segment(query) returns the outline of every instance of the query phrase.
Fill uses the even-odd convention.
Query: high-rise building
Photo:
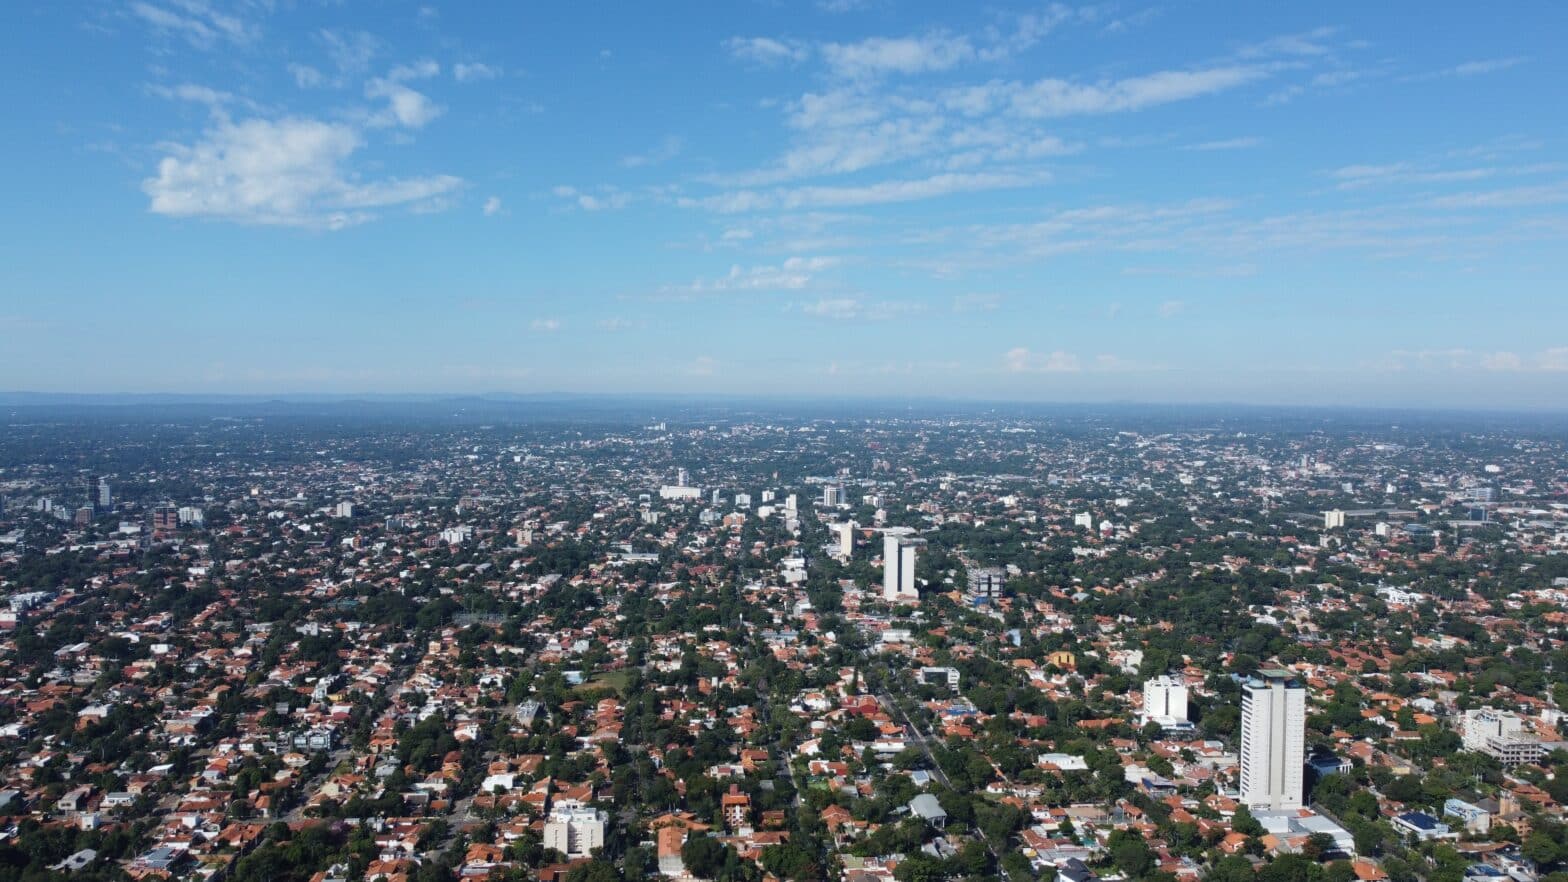
[[[1240,802],[1254,809],[1279,811],[1300,808],[1303,797],[1305,750],[1305,688],[1285,670],[1266,670],[1243,686],[1241,719],[1242,737],[1240,760]]]
[[[847,560],[853,557],[854,539],[854,533],[858,526],[853,520],[840,524],[836,524],[833,528],[837,535],[838,555],[842,560]]]
[[[1346,515],[1344,511],[1336,509],[1324,512],[1324,521],[1325,529],[1339,529],[1345,527]]]
[[[884,599],[890,602],[901,602],[919,599],[919,593],[915,583],[915,573],[917,549],[926,542],[907,533],[891,532],[884,536]]]
[[[110,482],[105,476],[98,479],[96,487],[96,505],[100,508],[106,509],[112,507],[113,499]]]
[[[824,507],[831,508],[841,505],[844,501],[844,489],[836,485],[829,485],[823,489],[823,503]]]
[[[678,468],[677,477],[677,484],[681,486],[688,486],[690,485],[688,468]]]
[[[1146,722],[1154,722],[1163,726],[1176,726],[1188,721],[1188,690],[1186,684],[1182,679],[1169,675],[1161,675],[1144,682],[1143,688],[1143,717]]]

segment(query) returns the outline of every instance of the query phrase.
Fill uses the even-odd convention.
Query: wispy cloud
[[[801,305],[801,311],[808,315],[831,320],[857,320],[882,321],[903,317],[924,311],[924,305],[916,302],[902,301],[865,301],[859,298],[823,298],[814,302]]]
[[[952,312],[959,313],[990,312],[999,308],[1003,299],[998,294],[973,292],[959,295],[953,298],[952,305]]]
[[[554,333],[562,329],[562,322],[556,318],[536,318],[530,321],[529,328],[531,332],[538,333]]]
[[[565,200],[583,211],[594,212],[621,209],[633,202],[633,194],[609,185],[604,185],[591,192],[584,191],[570,185],[558,185],[550,191],[556,197]]]
[[[839,76],[855,78],[893,73],[910,74],[947,70],[976,56],[975,48],[967,37],[941,32],[935,32],[916,37],[875,37],[851,43],[826,43],[820,49],[824,61],[830,70]]]
[[[865,185],[830,186],[826,185],[783,188],[766,191],[742,190],[697,199],[685,198],[679,203],[690,207],[700,207],[723,213],[751,212],[779,208],[790,210],[855,207],[922,200],[964,193],[1046,184],[1050,178],[1045,174],[988,173],[945,173],[918,179],[887,180]]]
[[[1496,58],[1472,60],[1449,67],[1408,76],[1404,79],[1411,82],[1445,78],[1469,78],[1507,70],[1526,64],[1531,60],[1523,55]]]
[[[654,147],[645,153],[626,156],[621,159],[620,163],[623,167],[632,168],[661,164],[678,156],[684,147],[683,139],[674,135],[667,135]]]
[[[452,70],[454,79],[461,83],[466,83],[497,78],[502,75],[503,71],[500,67],[479,62],[465,63],[460,62],[453,65]]]
[[[725,41],[724,46],[731,55],[739,59],[763,65],[774,65],[790,62],[799,62],[805,60],[811,53],[809,47],[797,41],[767,37],[734,37]]]
[[[1060,350],[1044,353],[1037,353],[1026,347],[1020,346],[1008,350],[1004,357],[1004,365],[1007,371],[1013,373],[1075,373],[1082,370],[1082,360],[1075,354]]]
[[[221,12],[203,0],[168,0],[158,3],[137,1],[130,4],[129,9],[132,14],[161,34],[181,37],[196,48],[211,49],[222,43],[245,44],[255,39],[259,32],[257,26],[236,15]]]
[[[1264,139],[1257,136],[1246,136],[1227,139],[1207,141],[1186,146],[1182,149],[1193,151],[1222,151],[1252,149],[1264,145]]]
[[[667,295],[697,295],[740,291],[799,290],[808,287],[819,273],[838,264],[839,259],[825,256],[805,257],[795,256],[787,259],[782,264],[745,267],[734,265],[725,275],[710,279],[698,279],[684,286],[666,286],[660,292]]]

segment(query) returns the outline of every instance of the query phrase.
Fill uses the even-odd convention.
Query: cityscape
[[[1113,408],[882,406],[862,415],[812,416],[813,405],[683,405],[525,404],[454,399],[419,403],[13,407],[0,434],[0,652],[0,866],[22,878],[406,880],[961,880],[1549,880],[1568,872],[1565,634],[1568,618],[1568,423],[1331,411]]]
[[[1568,3],[1173,0],[660,0],[8,0],[1,2],[0,325],[0,882],[1568,882]]]

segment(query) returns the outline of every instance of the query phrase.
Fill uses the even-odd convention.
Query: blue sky
[[[787,3],[367,3],[296,0],[84,2],[0,7],[0,52],[7,60],[0,244],[0,388],[84,392],[621,392],[1568,407],[1568,65],[1561,51],[1568,5],[1385,3],[974,4],[857,0]]]

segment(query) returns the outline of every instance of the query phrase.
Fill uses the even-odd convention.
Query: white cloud
[[[368,71],[370,63],[380,51],[381,43],[375,36],[363,31],[348,31],[325,29],[318,32],[317,38],[325,46],[327,54],[342,77],[354,77]]]
[[[814,302],[801,305],[801,311],[808,315],[833,320],[844,320],[863,319],[877,321],[892,319],[923,311],[923,306],[917,303],[900,301],[865,302],[856,298],[822,298]]]
[[[502,68],[482,63],[455,63],[452,68],[454,78],[459,82],[465,83],[491,79],[501,76],[503,72]]]
[[[531,321],[529,327],[532,332],[539,333],[553,333],[558,331],[562,328],[562,323],[559,319],[553,318],[536,318]]]
[[[631,194],[609,185],[601,186],[591,193],[570,185],[557,185],[550,190],[554,196],[568,201],[578,209],[592,212],[623,208],[633,200]]]
[[[160,33],[180,36],[197,48],[210,49],[220,42],[239,44],[248,43],[257,36],[257,29],[239,17],[219,12],[202,0],[172,0],[159,4],[138,1],[130,4],[130,12]]]
[[[396,82],[401,82],[433,78],[440,74],[440,65],[432,59],[421,59],[412,63],[394,66],[387,74],[387,79]]]
[[[1460,64],[1451,69],[1453,75],[1462,77],[1479,75],[1509,69],[1526,63],[1529,59],[1522,57],[1501,58],[1473,61]]]
[[[1261,137],[1253,136],[1246,136],[1228,139],[1208,141],[1187,146],[1183,149],[1195,151],[1223,151],[1255,148],[1265,143]]]
[[[1551,347],[1531,355],[1522,355],[1509,351],[1500,351],[1486,354],[1481,357],[1481,365],[1485,370],[1505,372],[1536,372],[1549,373],[1568,372],[1568,347]]]
[[[608,317],[597,322],[597,327],[604,331],[614,333],[629,330],[635,327],[635,323],[628,319],[621,317]]]
[[[623,157],[620,163],[623,167],[632,168],[660,164],[676,157],[683,150],[684,142],[679,136],[669,135],[664,138],[652,149],[646,153]]]
[[[717,372],[719,365],[718,361],[711,356],[704,355],[696,357],[687,367],[686,371],[687,375],[702,377],[712,376]]]
[[[405,86],[395,74],[394,77],[378,77],[365,84],[365,97],[378,97],[387,101],[386,110],[371,116],[368,120],[372,126],[402,126],[406,129],[421,129],[443,113],[442,107],[425,95]]]
[[[1187,306],[1185,302],[1180,300],[1167,300],[1161,304],[1158,310],[1161,317],[1170,318],[1180,314],[1185,311]]]
[[[1034,353],[1029,348],[1020,346],[1009,350],[1004,357],[1004,363],[1007,371],[1014,373],[1064,373],[1077,372],[1082,369],[1079,357],[1071,353],[1059,350],[1048,353]]]
[[[813,303],[809,303],[802,306],[802,311],[809,315],[833,319],[851,319],[857,317],[861,310],[861,305],[858,300],[851,298],[823,298]]]
[[[1495,371],[1517,371],[1524,369],[1524,361],[1517,353],[1503,351],[1499,351],[1482,356],[1481,363],[1485,369]]]
[[[308,65],[296,63],[291,63],[286,67],[300,89],[308,89],[320,87],[326,83],[326,77],[316,68]]]
[[[1326,56],[1333,53],[1333,48],[1327,40],[1335,34],[1335,29],[1330,27],[1321,27],[1306,32],[1284,35],[1242,47],[1237,54],[1246,58],[1263,58],[1283,56],[1306,57]]]
[[[1441,349],[1407,350],[1393,350],[1373,365],[1381,370],[1399,372],[1411,369],[1427,371],[1442,370],[1470,372],[1477,369],[1505,373],[1555,373],[1568,372],[1568,346],[1547,347],[1534,353],[1524,353],[1508,350],[1480,352],[1460,347]]]
[[[236,101],[235,96],[230,93],[195,84],[185,83],[173,87],[160,85],[149,86],[149,90],[154,94],[167,99],[203,104],[215,109]]]
[[[1133,111],[1224,91],[1252,82],[1267,75],[1261,67],[1229,66],[1196,71],[1162,71],[1153,74],[1083,85],[1052,77],[1014,88],[1009,96],[1012,111],[1026,118],[1042,118]]]
[[[891,180],[864,185],[842,186],[809,186],[762,191],[740,190],[698,199],[682,199],[679,204],[689,207],[700,207],[722,213],[751,212],[774,208],[801,209],[862,206],[922,200],[967,192],[1014,188],[1047,183],[1050,177],[1043,173],[1029,174],[989,172],[985,173],[945,173],[919,179]]]
[[[1479,76],[1511,69],[1528,63],[1531,59],[1521,56],[1511,56],[1498,58],[1474,60],[1458,64],[1451,67],[1412,75],[1404,78],[1407,81],[1421,81],[1444,78],[1465,78]]]
[[[893,73],[910,74],[946,70],[975,57],[975,49],[967,37],[937,32],[918,37],[887,38],[875,37],[853,43],[828,43],[821,47],[822,56],[831,70],[841,76],[855,78]]]
[[[817,274],[836,265],[839,261],[835,258],[823,256],[809,257],[794,256],[787,259],[780,265],[764,265],[748,267],[732,266],[726,275],[713,279],[699,279],[685,286],[663,288],[665,294],[702,294],[735,291],[776,290],[799,290],[809,286]]]
[[[1568,201],[1568,180],[1547,185],[1517,187],[1486,191],[1469,192],[1434,198],[1430,201],[1433,206],[1445,208],[1505,208],[1560,204]]]
[[[372,219],[378,209],[398,207],[425,209],[439,207],[464,185],[460,178],[447,175],[363,182],[342,166],[364,144],[360,133],[347,124],[292,117],[278,120],[251,119],[236,123],[219,119],[194,145],[168,145],[169,154],[159,162],[156,176],[143,181],[143,189],[151,199],[150,211],[168,216],[217,219],[243,223],[326,228],[339,228]]]
[[[499,214],[503,211],[502,200],[497,196],[489,196],[483,204],[483,214],[486,216],[494,216]]]
[[[734,37],[725,41],[724,46],[733,57],[760,64],[769,65],[802,61],[810,55],[809,47],[796,41],[776,39],[768,37]]]
[[[999,308],[1002,299],[999,295],[986,293],[968,293],[954,297],[952,304],[952,311],[959,313],[993,311]]]

